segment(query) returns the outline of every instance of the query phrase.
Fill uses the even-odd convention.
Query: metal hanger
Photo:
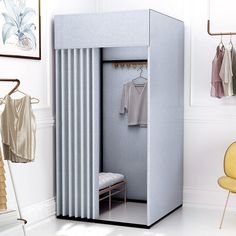
[[[25,95],[25,96],[29,96],[27,94],[19,90],[18,89],[19,85],[20,87],[20,80],[18,79],[14,79],[0,78],[0,82],[15,82],[17,83],[11,91],[10,89],[10,92],[8,94],[9,96],[16,92],[19,92]],[[32,97],[31,98],[31,103],[34,104],[39,103],[40,101],[39,99]],[[0,98],[0,104],[2,104],[4,102],[5,96],[4,98]]]
[[[232,38],[232,34],[230,32],[230,38],[229,47],[231,51],[233,47]]]
[[[135,86],[142,86],[146,83],[147,79],[147,78],[142,76],[143,70],[142,65],[137,71],[141,70],[140,71],[140,75],[132,80],[133,83],[135,83]],[[140,83],[138,83],[136,82],[140,79],[145,80]]]
[[[218,45],[220,49],[224,48],[223,40],[222,39],[223,39],[223,35],[221,33],[221,38],[219,45]]]
[[[36,104],[40,102],[41,101],[37,98],[33,97],[31,97],[31,104]],[[30,96],[28,94],[24,93],[25,92],[18,90],[20,89],[17,89],[10,94],[12,94],[18,92],[26,96]]]

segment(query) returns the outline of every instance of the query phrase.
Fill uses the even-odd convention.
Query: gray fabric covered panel
[[[149,10],[140,10],[138,11],[116,12],[111,13],[95,14],[62,15],[55,16],[54,21],[55,40],[54,45],[55,49],[82,48],[90,48],[113,47],[138,46],[149,46]]]
[[[147,47],[115,47],[113,48],[104,48],[103,51],[103,60],[131,60],[129,59],[135,60],[139,60],[148,59],[148,52]]]
[[[99,147],[98,143],[99,135],[99,120],[100,116],[97,107],[99,107],[99,89],[98,84],[100,72],[99,71],[99,62],[100,53],[99,49],[66,49],[62,50],[56,50],[56,143],[57,173],[57,215],[86,218],[98,218],[98,177]]]
[[[106,172],[111,172],[124,174],[128,182],[127,185],[127,197],[130,199],[143,200],[147,200],[147,128],[131,127],[128,126],[127,113],[124,115],[120,115],[119,111],[122,92],[123,84],[131,80],[139,75],[136,69],[128,68],[120,69],[114,69],[110,63],[103,65],[103,170]],[[132,59],[132,50],[128,50],[130,53],[128,59]],[[143,75],[147,77],[147,71],[145,68]],[[116,56],[114,52],[113,57]]]
[[[184,65],[184,26],[182,22],[166,16],[151,11],[151,17],[149,61],[150,68],[149,99],[149,114],[148,147],[148,225],[150,225],[174,209],[182,203],[183,181],[183,168],[182,164],[183,152],[183,109]]]

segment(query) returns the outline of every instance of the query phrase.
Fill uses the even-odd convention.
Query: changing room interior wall
[[[104,172],[111,172],[124,174],[125,177],[128,182],[127,187],[127,195],[128,199],[142,200],[146,200],[147,192],[147,128],[141,128],[137,126],[128,126],[127,113],[124,115],[119,114],[120,104],[123,86],[126,83],[139,76],[140,72],[136,70],[140,67],[134,68],[114,68],[111,63],[103,63],[102,93],[103,95],[103,153],[102,161]],[[117,60],[147,59],[147,48],[145,47],[139,48],[136,47],[132,48],[110,48],[103,49],[103,60]],[[143,66],[143,76],[147,78],[147,69]]]

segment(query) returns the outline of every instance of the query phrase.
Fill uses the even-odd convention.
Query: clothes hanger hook
[[[140,74],[140,78],[143,72],[143,66],[141,66],[137,71],[141,70]]]

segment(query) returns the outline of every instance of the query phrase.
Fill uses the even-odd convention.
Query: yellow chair
[[[225,153],[224,160],[224,168],[225,176],[220,177],[218,180],[218,185],[224,189],[228,190],[228,194],[224,209],[223,214],[221,220],[220,226],[219,228],[221,229],[223,222],[225,213],[229,198],[231,192],[232,193],[236,193],[236,142],[234,142],[228,147]]]

